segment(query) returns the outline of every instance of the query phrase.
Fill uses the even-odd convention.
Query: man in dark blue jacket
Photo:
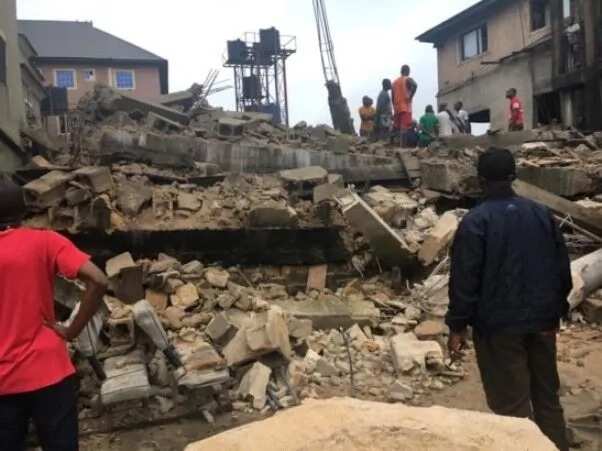
[[[516,165],[511,153],[504,149],[489,149],[478,161],[478,173],[484,187],[486,198],[482,204],[467,214],[460,226],[453,244],[450,286],[450,304],[446,322],[450,328],[449,350],[452,356],[457,355],[464,345],[468,326],[472,327],[476,354],[489,407],[496,414],[517,417],[532,418],[561,451],[568,450],[565,421],[559,399],[559,379],[556,358],[556,335],[562,318],[568,311],[567,297],[572,287],[569,258],[565,242],[550,212],[543,206],[518,196],[512,191],[512,183],[516,176]]]

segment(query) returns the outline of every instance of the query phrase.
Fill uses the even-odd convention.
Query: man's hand
[[[68,331],[66,327],[56,322],[44,322],[45,326],[51,329],[61,338],[66,341],[70,341],[73,339],[72,338],[68,336]]]
[[[467,344],[466,331],[460,332],[451,332],[449,337],[448,344],[448,348],[450,357],[453,361],[460,360],[463,356],[463,349],[465,349]]]

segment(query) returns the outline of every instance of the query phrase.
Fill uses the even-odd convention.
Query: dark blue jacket
[[[450,285],[449,290],[450,304],[446,322],[452,331],[458,332],[470,325],[480,334],[503,333],[526,333],[552,330],[558,327],[560,318],[566,315],[569,309],[567,298],[572,288],[569,255],[563,237],[548,209],[534,202],[517,196],[487,200],[468,213],[461,223],[453,243]]]

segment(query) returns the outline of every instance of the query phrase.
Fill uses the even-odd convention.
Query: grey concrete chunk
[[[260,410],[264,408],[267,402],[267,388],[270,378],[272,370],[268,367],[257,361],[244,376],[238,389],[238,396],[245,400],[252,400],[253,407],[258,410]]]

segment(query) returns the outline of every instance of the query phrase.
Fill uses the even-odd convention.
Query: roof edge
[[[435,44],[440,41],[443,36],[448,30],[473,17],[484,12],[488,8],[500,5],[506,2],[506,0],[482,0],[477,3],[467,8],[455,15],[428,30],[415,38],[419,42]]]

